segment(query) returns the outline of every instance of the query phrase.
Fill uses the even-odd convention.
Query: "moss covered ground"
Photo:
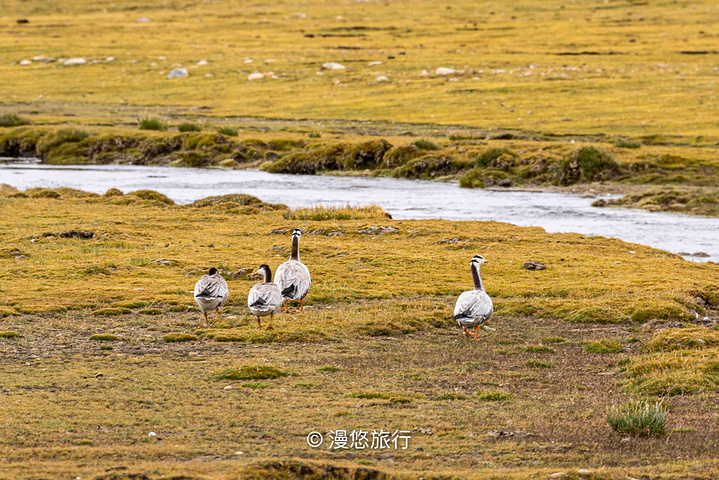
[[[152,193],[97,196],[65,189],[37,195],[6,194],[1,198],[0,241],[0,403],[0,478],[291,478],[392,478],[543,478],[560,471],[579,479],[578,469],[590,469],[589,478],[717,478],[717,460],[719,266],[691,263],[671,254],[615,240],[561,234],[491,222],[395,221],[372,209],[307,212],[231,196],[179,207]],[[291,228],[303,229],[302,258],[314,274],[305,314],[279,314],[273,331],[259,329],[245,305],[246,292],[258,280],[250,274],[261,262],[275,267],[287,257]],[[482,275],[497,308],[491,331],[484,331],[480,342],[466,342],[451,317],[454,298],[471,285],[468,262],[478,252],[488,259]],[[411,431],[410,449],[393,451],[310,449],[305,440],[310,430],[383,429]],[[606,417],[618,405],[642,399],[663,400],[669,409],[665,435],[635,438],[614,433]],[[208,330],[192,299],[193,284],[212,265],[228,279],[231,296],[218,323]],[[528,260],[542,261],[548,268],[532,272],[521,267]]]

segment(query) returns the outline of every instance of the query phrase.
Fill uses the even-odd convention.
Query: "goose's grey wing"
[[[461,326],[463,321],[472,321],[478,319],[485,321],[490,318],[493,312],[493,305],[490,298],[485,292],[475,291],[468,291],[461,294],[456,303],[454,311],[454,318]]]
[[[275,276],[275,282],[279,285],[283,298],[294,300],[300,300],[306,296],[311,285],[311,279],[309,270],[303,263],[291,260],[282,264],[278,269]]]
[[[194,296],[209,299],[222,298],[224,303],[229,296],[229,290],[225,280],[219,273],[214,275],[205,275],[195,284]]]
[[[248,295],[248,307],[260,310],[267,310],[277,308],[282,302],[282,298],[279,287],[274,283],[259,283],[252,287]]]

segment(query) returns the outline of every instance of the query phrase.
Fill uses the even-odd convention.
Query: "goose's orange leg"
[[[300,302],[301,307],[300,310],[302,312],[304,312],[303,305],[303,299],[301,299]]]
[[[272,330],[274,329],[273,324],[274,314],[271,314],[270,321],[270,323],[268,327],[267,326],[267,330]]]
[[[290,312],[287,306],[287,302],[286,300],[284,301],[283,302],[285,313],[290,313]]]
[[[478,334],[480,326],[478,325],[476,328],[473,339],[475,341],[479,341]]]
[[[259,316],[257,316],[258,329],[259,328],[261,328],[261,321]]]

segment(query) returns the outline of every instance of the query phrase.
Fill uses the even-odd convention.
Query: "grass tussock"
[[[107,333],[103,334],[94,334],[88,338],[92,341],[105,342],[110,342],[119,341],[120,339],[119,337],[113,334],[110,334]]]
[[[169,343],[187,342],[194,341],[198,341],[198,336],[193,334],[178,332],[172,332],[174,333],[169,333],[163,336],[163,341]]]
[[[18,338],[22,335],[14,331],[0,331],[0,339],[9,339]]]
[[[649,189],[639,193],[626,195],[618,199],[602,200],[595,201],[592,205],[602,207],[617,207],[638,208],[657,212],[664,211],[696,215],[713,216],[719,216],[719,191],[714,188],[659,187]]]
[[[193,132],[201,132],[203,128],[199,125],[194,123],[185,122],[183,123],[182,123],[177,126],[177,130],[182,133]]]
[[[227,368],[213,372],[213,377],[217,380],[254,380],[275,379],[289,376],[290,373],[276,367],[268,365],[257,366],[249,365]]]
[[[284,218],[292,220],[326,221],[335,220],[366,220],[370,219],[377,220],[385,220],[392,217],[378,205],[356,206],[329,206],[319,205],[319,206],[289,210],[283,214]]]
[[[222,135],[234,137],[238,136],[238,131],[236,128],[228,127],[220,127],[222,128],[218,128],[217,132]]]
[[[0,127],[15,127],[25,125],[30,125],[32,122],[28,119],[17,114],[2,114],[0,117]]]
[[[645,400],[641,400],[628,403],[615,408],[608,414],[607,421],[613,430],[620,434],[645,437],[652,436],[661,435],[665,433],[666,424],[668,420],[668,409],[660,402],[652,402]]]
[[[588,353],[599,354],[614,354],[623,352],[621,342],[604,339],[602,340],[591,342],[586,345],[584,350]]]
[[[488,391],[484,391],[478,392],[477,397],[480,401],[495,402],[502,402],[510,400],[514,395],[511,393],[502,391],[490,390]]]
[[[138,120],[138,128],[141,130],[160,131],[162,132],[167,131],[168,127],[166,123],[160,119],[155,117],[143,117]]]

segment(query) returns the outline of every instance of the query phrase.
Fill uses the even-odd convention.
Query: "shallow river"
[[[0,183],[6,183],[21,189],[36,187],[70,187],[102,194],[112,186],[126,192],[141,189],[153,189],[168,196],[178,203],[188,203],[207,196],[234,193],[252,194],[267,202],[287,204],[292,207],[322,204],[379,204],[396,219],[416,219],[439,218],[457,220],[493,220],[523,226],[539,226],[550,232],[570,232],[619,238],[625,241],[647,245],[676,253],[707,253],[709,257],[685,256],[688,260],[719,262],[719,218],[700,217],[648,212],[640,210],[590,207],[595,198],[569,194],[459,189],[458,185],[438,182],[380,178],[278,175],[252,170],[225,170],[127,166],[54,166],[18,164],[0,165]]]

